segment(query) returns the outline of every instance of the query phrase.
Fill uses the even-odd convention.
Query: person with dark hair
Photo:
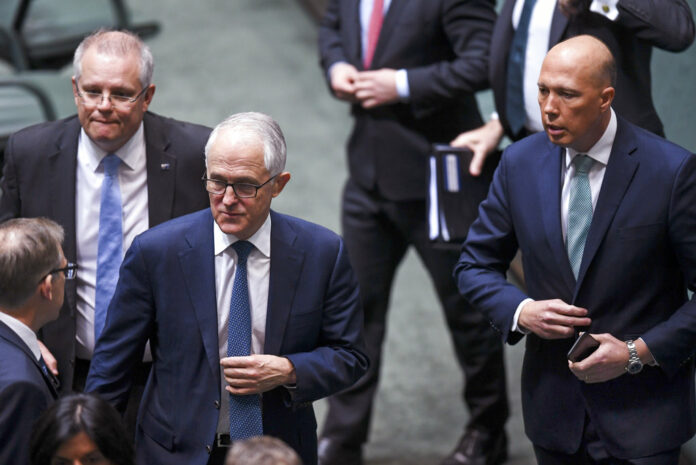
[[[303,465],[296,452],[284,442],[277,438],[269,436],[258,436],[235,442],[227,454],[225,465]]]
[[[30,443],[30,465],[134,465],[134,449],[124,425],[117,411],[105,401],[93,395],[77,393],[61,398],[47,409],[37,422],[32,433]]]
[[[28,463],[28,443],[33,423],[48,406],[56,399],[58,383],[48,369],[41,354],[36,332],[47,323],[57,318],[64,299],[65,280],[74,278],[75,265],[67,262],[62,252],[63,229],[53,221],[42,218],[29,219],[19,218],[0,224],[0,464],[24,465]]]

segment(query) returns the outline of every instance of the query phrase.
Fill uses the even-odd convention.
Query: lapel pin
[[[170,164],[168,163],[163,163],[160,165],[160,169],[163,171],[168,171],[170,168]]]

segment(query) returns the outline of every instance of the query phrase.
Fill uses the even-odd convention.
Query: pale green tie
[[[575,277],[578,277],[583,255],[586,240],[592,219],[593,212],[591,192],[588,175],[594,160],[585,154],[579,154],[571,161],[575,167],[575,174],[571,180],[566,237],[566,246],[570,263]]]

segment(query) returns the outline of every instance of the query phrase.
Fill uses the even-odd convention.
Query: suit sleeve
[[[14,150],[14,137],[11,136],[5,149],[3,173],[0,179],[0,223],[19,216],[20,208],[20,203],[19,192],[16,174],[16,168],[14,162],[15,157]]]
[[[0,446],[0,464],[29,464],[29,443],[34,423],[48,406],[45,393],[35,384],[27,381],[12,383],[0,392],[0,436],[2,440]]]
[[[685,161],[678,174],[674,183],[668,215],[670,240],[673,245],[680,268],[688,287],[692,292],[696,291],[696,156],[690,155]],[[693,356],[696,345],[696,293],[667,320],[644,333],[642,337],[662,369],[669,375],[675,374],[683,363]]]
[[[452,50],[452,59],[433,63],[421,67],[407,68],[411,104],[416,117],[423,117],[445,106],[451,105],[451,100],[488,87],[488,66],[490,42],[496,17],[493,3],[488,0],[449,0],[443,2],[440,20],[448,42]]]
[[[330,88],[328,72],[332,64],[341,61],[347,62],[348,59],[344,50],[341,37],[341,24],[339,0],[330,0],[325,13],[320,22],[318,38],[318,42],[321,65]]]
[[[143,352],[154,323],[154,306],[149,277],[146,272],[146,267],[141,251],[139,238],[136,238],[126,254],[119,275],[119,280],[113,297],[107,312],[107,318],[104,329],[96,345],[85,387],[85,392],[95,392],[120,410],[124,411],[131,387],[135,369],[142,359]]]
[[[528,297],[516,287],[506,281],[506,272],[518,248],[513,222],[510,212],[507,191],[507,158],[504,153],[494,177],[487,199],[480,205],[478,219],[472,224],[454,272],[460,293],[474,306],[483,312],[489,319],[495,329],[501,333],[503,341],[513,344],[522,339],[522,334],[511,331],[514,314],[518,305]]]
[[[363,316],[359,298],[357,281],[350,266],[343,242],[341,241],[326,291],[323,311],[321,335],[317,348],[309,352],[286,355],[294,365],[297,379],[296,388],[291,391],[292,400],[297,403],[310,402],[328,396],[348,387],[354,383],[366,372],[369,362],[365,352],[362,330],[363,326]]]
[[[657,47],[674,52],[683,51],[693,43],[695,33],[693,16],[686,0],[662,0],[658,2],[651,0],[619,0],[616,8],[620,11],[616,22],[631,31],[638,38],[648,42]]]

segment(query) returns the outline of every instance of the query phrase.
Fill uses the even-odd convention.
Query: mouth
[[[554,136],[559,136],[565,132],[565,130],[563,127],[546,123],[546,128],[547,134]]]

